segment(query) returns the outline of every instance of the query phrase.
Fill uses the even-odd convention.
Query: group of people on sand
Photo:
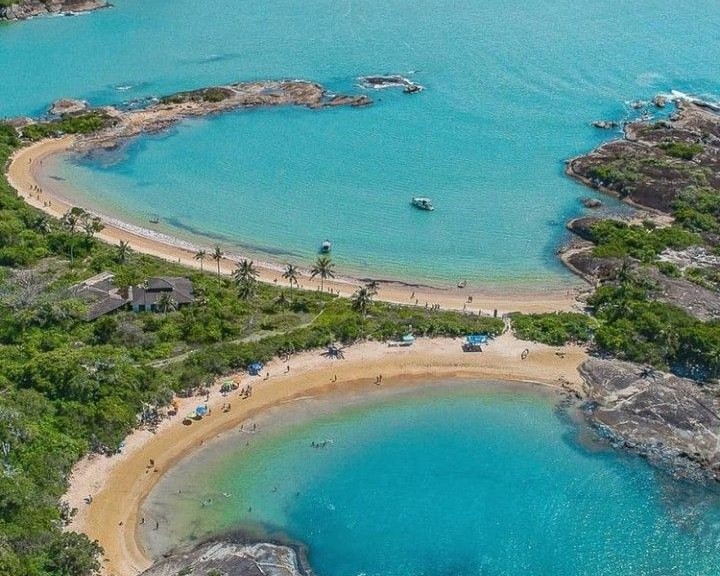
[[[243,399],[249,398],[252,394],[252,386],[253,385],[249,384],[240,390],[239,396]]]

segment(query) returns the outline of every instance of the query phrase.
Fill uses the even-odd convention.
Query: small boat
[[[158,224],[160,221],[159,215],[155,214],[154,214],[149,218],[149,222],[152,224]]]
[[[330,241],[326,239],[321,245],[320,250],[321,253],[325,254],[330,253],[332,249],[332,245]]]
[[[419,209],[427,211],[433,211],[434,207],[430,198],[424,197],[413,197],[411,201],[412,205]]]

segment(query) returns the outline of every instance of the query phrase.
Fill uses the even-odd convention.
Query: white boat
[[[320,252],[323,253],[330,253],[332,249],[332,245],[330,241],[326,239],[321,245]]]
[[[430,198],[424,197],[413,197],[411,201],[412,205],[422,210],[433,211],[434,207]]]

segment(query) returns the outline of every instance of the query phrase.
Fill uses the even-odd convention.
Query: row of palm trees
[[[236,283],[246,289],[252,286],[259,274],[252,261],[246,259],[239,262],[238,267],[232,274]],[[320,256],[312,266],[310,272],[310,278],[319,277],[321,283],[320,290],[324,291],[324,281],[335,277],[334,270],[335,265],[329,256]],[[200,249],[194,253],[194,259],[199,261],[201,273],[204,269],[204,260],[209,256],[216,262],[218,278],[221,272],[220,268],[224,253],[218,244],[211,253],[204,249]],[[301,275],[298,267],[288,262],[281,276],[289,282],[290,290],[298,286],[298,279]]]

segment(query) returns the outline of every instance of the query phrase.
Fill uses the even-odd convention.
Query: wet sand
[[[482,353],[463,353],[459,339],[420,339],[411,348],[396,348],[372,341],[346,348],[344,360],[329,360],[318,351],[304,353],[291,358],[289,362],[278,360],[268,364],[269,380],[238,373],[234,378],[241,388],[252,382],[254,394],[248,399],[241,399],[237,391],[226,397],[219,393],[219,382],[214,388],[207,403],[211,411],[210,415],[188,426],[182,425],[183,417],[205,399],[193,398],[180,400],[178,415],[163,421],[156,433],[140,430],[129,436],[121,453],[111,457],[90,456],[77,463],[70,480],[70,489],[65,498],[69,505],[79,510],[68,529],[87,533],[90,538],[98,540],[105,550],[103,565],[105,574],[119,576],[136,574],[149,566],[150,562],[138,536],[139,511],[146,497],[164,473],[180,460],[198,450],[208,441],[272,407],[312,396],[342,392],[361,395],[377,393],[376,375],[383,374],[382,387],[427,386],[427,382],[459,378],[533,382],[558,387],[581,387],[577,366],[588,357],[582,348],[572,346],[561,349],[517,340],[511,334],[505,334],[490,343]],[[233,408],[228,412],[222,411],[221,406],[230,401]],[[527,359],[521,361],[521,353],[526,347],[530,351]],[[83,499],[91,494],[94,500],[88,506]]]

